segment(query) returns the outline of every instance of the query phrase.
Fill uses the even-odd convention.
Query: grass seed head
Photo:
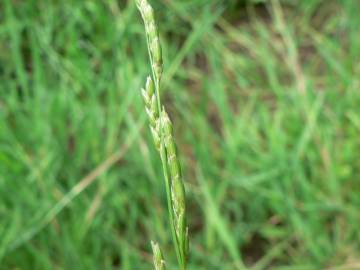
[[[148,76],[145,89],[141,90],[150,124],[150,128],[156,147],[160,153],[163,167],[165,180],[167,187],[167,198],[169,205],[169,214],[171,218],[171,223],[174,243],[176,250],[179,263],[181,269],[186,269],[188,253],[188,231],[186,227],[185,206],[185,190],[181,175],[181,170],[179,161],[177,155],[177,150],[173,134],[173,129],[172,124],[165,110],[160,111],[161,103],[159,94],[160,88],[160,81],[162,73],[162,56],[159,35],[155,22],[153,9],[146,0],[136,0],[137,7],[140,11],[144,22],[150,59],[153,77],[153,81],[150,76]],[[152,243],[154,254],[154,262],[156,270],[164,269],[162,257],[159,247],[156,243]]]

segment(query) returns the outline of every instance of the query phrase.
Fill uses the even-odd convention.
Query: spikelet
[[[167,164],[169,171],[171,183],[171,195],[173,210],[175,220],[175,230],[176,234],[180,247],[180,249],[184,259],[186,260],[188,253],[188,231],[186,227],[186,219],[185,212],[186,208],[184,184],[182,178],[180,166],[179,161],[177,155],[177,150],[174,138],[173,137],[173,131],[172,124],[164,108],[161,113],[164,136],[164,143],[166,151],[167,159]]]
[[[158,244],[157,242],[151,241],[151,243],[153,254],[153,261],[155,269],[156,270],[165,270],[165,261],[164,261],[162,253]]]
[[[157,105],[156,96],[154,88],[154,84],[150,76],[148,76],[146,82],[145,89],[141,89],[142,95],[145,105],[145,109],[148,116],[150,129],[151,131],[156,148],[158,151],[160,148],[160,125],[159,114]]]
[[[155,21],[153,9],[147,1],[148,0],[136,0],[137,6],[142,16],[144,22],[145,28],[151,60],[155,78],[159,83],[161,78],[163,68],[162,59],[162,54],[159,36]]]

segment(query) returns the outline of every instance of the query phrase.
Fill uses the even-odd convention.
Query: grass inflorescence
[[[155,145],[160,154],[163,167],[167,197],[170,222],[170,225],[173,236],[174,245],[176,252],[180,269],[185,270],[188,258],[189,240],[188,229],[186,223],[186,205],[184,184],[181,173],[180,164],[177,155],[177,150],[173,134],[172,122],[161,103],[160,94],[161,79],[163,68],[163,62],[160,41],[152,7],[146,0],[136,0],[137,6],[142,16],[144,23],[151,66],[152,76],[147,77],[145,88],[141,90],[145,105],[146,112],[148,116],[151,131]],[[160,252],[157,244],[156,249]],[[154,257],[158,256],[154,253]]]

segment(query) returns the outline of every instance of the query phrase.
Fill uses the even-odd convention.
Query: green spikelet
[[[157,242],[151,241],[151,243],[153,254],[153,261],[155,269],[156,270],[165,270],[165,261],[164,261],[162,253],[158,244]]]
[[[141,89],[142,95],[145,105],[145,109],[148,116],[150,128],[156,148],[159,150],[160,148],[160,129],[159,114],[157,104],[156,97],[154,89],[154,84],[150,76],[148,76],[146,82],[145,89]]]
[[[171,194],[172,204],[175,221],[175,230],[176,234],[183,260],[186,261],[188,253],[188,235],[186,225],[186,220],[185,213],[186,209],[185,192],[179,161],[177,155],[177,150],[175,142],[173,137],[173,133],[172,124],[164,109],[161,114],[163,127],[164,137],[164,141],[167,157],[167,164],[169,169],[171,184]]]
[[[146,35],[147,37],[149,52],[151,60],[152,67],[154,71],[155,80],[160,82],[163,67],[162,62],[162,54],[159,36],[155,21],[153,9],[146,0],[136,0],[137,6],[142,16],[144,22]]]

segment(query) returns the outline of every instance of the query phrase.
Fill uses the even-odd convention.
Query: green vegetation
[[[360,139],[360,4],[358,0],[211,1],[205,0],[153,1],[163,48],[162,102],[174,123],[174,136],[181,153],[180,160],[183,170],[187,194],[187,218],[191,242],[188,269],[242,269],[243,265],[257,269],[360,269]],[[168,220],[166,198],[159,154],[153,145],[140,90],[150,71],[143,25],[134,1],[83,1],[1,0],[0,8],[0,269],[153,269],[150,238],[160,243],[168,269],[177,269]]]

